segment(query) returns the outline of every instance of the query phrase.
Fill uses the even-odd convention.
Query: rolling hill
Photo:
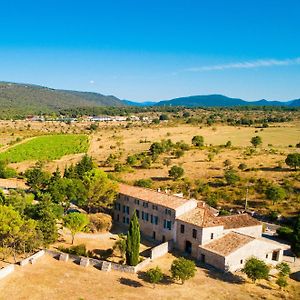
[[[36,85],[0,82],[0,104],[2,113],[9,112],[24,114],[33,114],[41,112],[48,113],[56,112],[63,109],[68,109],[80,107],[111,106],[121,107],[127,105],[119,99],[113,96],[108,96],[97,93],[62,90],[53,89]]]
[[[213,94],[215,95],[199,95],[187,97],[182,97],[169,100],[160,101],[155,105],[162,106],[187,106],[194,107],[198,106],[205,107],[223,107],[246,106],[284,106],[293,107],[300,106],[300,100],[294,100],[286,102],[276,101],[268,101],[264,99],[257,101],[247,101],[237,98],[233,98],[227,97],[223,95]]]

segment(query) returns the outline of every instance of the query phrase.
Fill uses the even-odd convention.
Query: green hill
[[[53,89],[36,85],[0,82],[0,108],[1,106],[0,118],[22,116],[28,114],[49,113],[58,112],[61,110],[83,107],[111,106],[120,107],[125,105],[121,100],[113,96],[108,96],[96,93],[61,90]]]

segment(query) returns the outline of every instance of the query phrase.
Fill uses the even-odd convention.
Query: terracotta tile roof
[[[261,223],[247,214],[241,214],[229,216],[215,216],[208,205],[203,207],[198,207],[178,217],[179,220],[201,227],[205,227],[224,226],[224,229],[231,229],[245,227],[261,225]]]
[[[235,232],[229,232],[221,237],[214,240],[204,245],[202,245],[199,247],[223,256],[227,256],[255,239],[256,238],[252,237],[242,234]]]
[[[245,213],[246,214],[240,214],[228,216],[222,216],[218,217],[221,222],[223,223],[224,227],[224,229],[231,229],[245,227],[261,225],[261,222],[260,222],[249,215]]]
[[[153,190],[145,188],[132,186],[124,184],[119,184],[119,193],[139,199],[145,201],[155,204],[164,206],[168,208],[175,209],[183,205],[188,201],[190,201],[190,200],[180,197],[162,192],[160,192]]]
[[[220,222],[218,217],[215,217],[208,207],[198,207],[176,218],[187,223],[193,224],[200,227],[207,227],[220,226],[224,225]]]

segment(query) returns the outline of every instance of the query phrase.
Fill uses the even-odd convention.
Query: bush
[[[270,200],[272,200],[273,204],[284,199],[286,197],[286,193],[284,189],[279,186],[273,185],[271,186],[269,186],[266,190],[266,197]]]
[[[170,271],[173,279],[176,280],[181,280],[182,285],[186,280],[187,280],[194,277],[196,272],[196,267],[194,262],[190,260],[181,257],[179,258],[174,260],[172,263]]]
[[[243,171],[247,169],[247,165],[245,163],[241,163],[240,165],[239,163],[238,169],[242,170]]]
[[[62,246],[58,247],[58,249],[59,251],[73,255],[84,256],[88,256],[88,254],[86,250],[86,246],[83,244],[78,244],[80,245],[72,246],[68,248]]]
[[[279,270],[280,275],[283,276],[288,276],[291,272],[291,270],[288,264],[284,262],[280,262],[282,263],[277,264],[276,269]]]
[[[150,178],[148,179],[141,179],[137,180],[134,182],[134,186],[137,186],[147,188],[151,188],[153,183],[153,182]]]
[[[90,214],[89,217],[89,228],[91,232],[106,232],[110,230],[112,226],[112,218],[110,215],[102,213],[97,213],[95,214]]]
[[[285,276],[280,275],[277,279],[276,282],[277,285],[281,288],[287,287],[288,285],[287,281]]]
[[[153,284],[153,287],[155,287],[155,284],[159,283],[163,278],[163,274],[160,268],[157,266],[156,268],[152,268],[147,271],[146,273],[146,277],[149,282]]]
[[[184,169],[182,167],[178,166],[175,165],[174,167],[173,165],[169,171],[169,176],[175,180],[176,180],[183,176],[184,174]]]
[[[228,170],[226,171],[225,171],[224,175],[225,181],[226,179],[227,184],[231,185],[234,184],[240,180],[240,177],[238,176],[236,171],[232,170]]]
[[[269,275],[269,268],[265,263],[265,262],[254,257],[247,260],[242,272],[244,272],[247,276],[249,278],[254,282],[257,280],[262,279],[268,279]]]
[[[293,234],[293,230],[292,229],[288,227],[282,226],[283,227],[279,227],[276,231],[277,235],[278,233],[279,238],[283,239],[287,241],[291,241],[292,235]]]
[[[204,146],[204,140],[203,136],[194,136],[192,139],[192,144],[197,147],[201,147]]]

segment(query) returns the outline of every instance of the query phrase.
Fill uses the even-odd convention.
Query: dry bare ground
[[[249,283],[235,283],[229,282],[227,277],[216,272],[198,268],[195,278],[188,281],[183,285],[171,282],[167,277],[162,284],[158,284],[155,288],[141,279],[142,275],[122,273],[114,271],[107,273],[103,272],[92,267],[84,268],[68,261],[68,263],[58,261],[48,256],[44,256],[36,264],[23,267],[17,267],[14,273],[0,281],[0,299],[3,300],[9,299],[14,300],[25,299],[38,300],[42,299],[69,300],[73,300],[83,299],[87,300],[106,299],[228,299],[235,300],[258,299],[299,299],[300,295],[300,284],[289,279],[290,286],[287,291],[281,291],[274,285],[265,282],[261,282],[256,285]],[[174,258],[170,253],[152,263],[148,268],[159,265],[167,275],[171,263]]]

